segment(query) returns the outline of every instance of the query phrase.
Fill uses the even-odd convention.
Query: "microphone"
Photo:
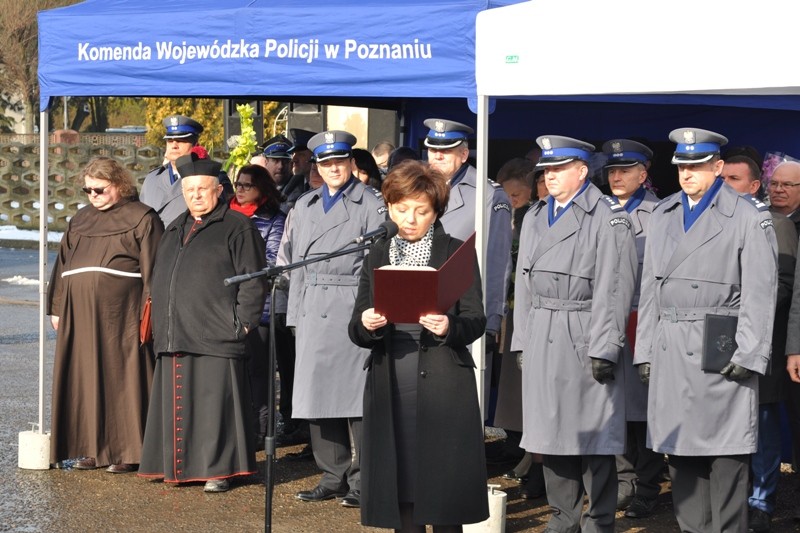
[[[384,237],[388,240],[398,234],[398,227],[396,223],[390,220],[386,220],[376,229],[366,233],[352,240],[349,244],[360,244],[368,240],[374,240],[375,238]]]

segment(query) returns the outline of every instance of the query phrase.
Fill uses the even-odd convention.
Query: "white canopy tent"
[[[637,94],[668,93],[743,94],[800,94],[800,73],[797,68],[797,25],[800,18],[800,3],[780,0],[765,0],[757,3],[741,0],[703,0],[682,4],[666,0],[618,0],[610,3],[587,0],[534,0],[477,14],[476,31],[476,74],[478,94],[492,96]]]
[[[682,4],[664,0],[620,0],[610,3],[587,0],[533,0],[477,14],[476,28],[476,67],[478,122],[478,172],[487,171],[489,97],[569,101],[592,101],[666,103],[683,103],[781,109],[800,109],[800,71],[794,67],[797,59],[796,29],[800,14],[800,3],[769,0],[760,2],[705,0]]]

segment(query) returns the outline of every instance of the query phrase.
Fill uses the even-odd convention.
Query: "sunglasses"
[[[245,191],[249,191],[253,188],[254,184],[250,183],[245,183],[237,181],[233,183],[233,185],[235,189],[241,189]]]
[[[82,191],[88,195],[92,195],[90,194],[93,193],[98,196],[104,194],[105,190],[109,187],[107,186],[105,187],[81,187]]]

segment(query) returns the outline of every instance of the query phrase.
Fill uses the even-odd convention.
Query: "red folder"
[[[474,232],[438,270],[427,267],[415,268],[402,268],[384,267],[374,270],[374,307],[376,312],[386,317],[389,322],[398,323],[418,323],[420,316],[431,314],[443,314],[454,305],[474,281],[475,237]]]

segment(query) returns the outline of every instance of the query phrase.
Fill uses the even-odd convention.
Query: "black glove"
[[[602,384],[615,380],[614,372],[615,364],[611,361],[599,358],[591,358],[592,366],[592,373],[595,380]]]
[[[287,326],[286,325],[287,316],[286,313],[275,313],[275,328],[279,330],[285,330]]]
[[[749,379],[753,375],[752,371],[737,364],[730,362],[719,372],[724,376],[731,381],[741,381]]]
[[[485,336],[485,350],[487,354],[497,354],[498,351],[497,334],[493,332],[487,332]]]
[[[650,363],[644,363],[637,365],[638,372],[641,382],[645,384],[649,384],[650,378],[650,373],[651,367]]]

